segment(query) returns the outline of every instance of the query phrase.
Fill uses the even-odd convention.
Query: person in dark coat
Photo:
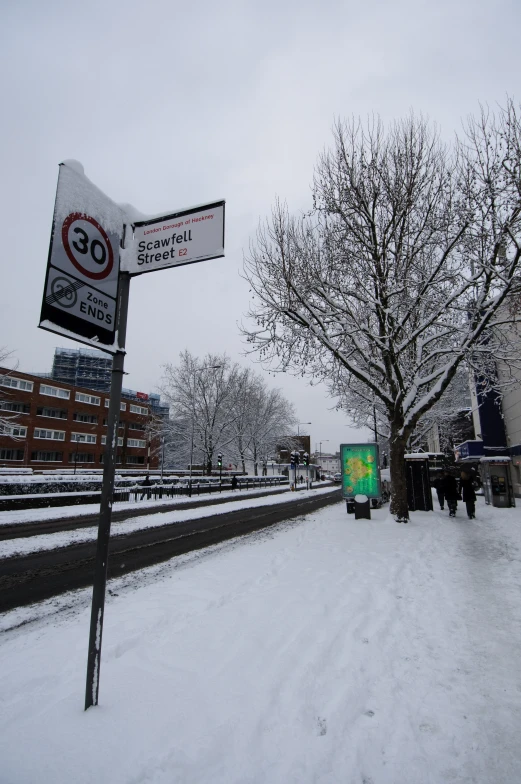
[[[235,491],[237,488],[238,483],[237,476],[235,475],[233,475],[231,481],[231,487],[232,491]]]
[[[148,501],[150,498],[150,491],[151,483],[150,478],[148,473],[147,472],[144,482],[142,486],[144,488],[146,487],[147,489],[143,491],[142,495],[141,496],[141,500],[143,500],[146,494]]]
[[[444,510],[444,505],[445,497],[443,485],[444,475],[442,474],[434,481],[433,485],[436,491],[441,511]]]
[[[448,472],[445,472],[442,481],[442,487],[449,511],[449,517],[455,517],[459,495],[457,482],[455,477]]]
[[[462,470],[460,480],[460,489],[462,496],[462,498],[466,505],[467,514],[469,519],[475,519],[475,508],[476,494],[474,489],[472,477],[466,472]]]

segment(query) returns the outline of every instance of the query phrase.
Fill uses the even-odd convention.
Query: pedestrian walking
[[[467,514],[469,519],[475,519],[475,507],[476,495],[471,475],[462,470],[460,478],[460,490],[462,498],[466,505]]]
[[[442,474],[436,478],[433,484],[436,491],[439,504],[441,510],[444,510],[444,506],[445,496],[443,484],[444,475]]]
[[[146,494],[149,501],[150,497],[150,489],[151,483],[150,478],[148,473],[147,473],[143,484],[142,487],[146,487],[147,489],[143,491],[142,495],[141,496],[141,500],[143,500]]]
[[[232,491],[235,491],[237,489],[238,483],[237,476],[235,475],[233,475],[231,481],[231,487]]]
[[[444,474],[442,481],[442,486],[444,494],[444,497],[447,502],[450,517],[455,517],[457,508],[457,502],[459,498],[459,494],[457,482],[455,477],[447,471]]]

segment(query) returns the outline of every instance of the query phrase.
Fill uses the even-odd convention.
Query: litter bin
[[[500,508],[515,507],[515,500],[511,476],[511,461],[510,457],[486,457],[480,459],[480,470],[486,503]]]
[[[354,505],[355,519],[371,519],[371,505],[369,500],[366,495],[359,494],[354,497]]]

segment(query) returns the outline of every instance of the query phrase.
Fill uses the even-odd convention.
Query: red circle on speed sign
[[[65,251],[69,259],[77,270],[88,278],[95,280],[101,280],[107,278],[111,273],[114,262],[114,255],[108,235],[100,224],[93,218],[83,213],[70,213],[63,222],[62,231],[62,240]],[[73,227],[75,223],[79,224]],[[70,235],[74,235],[73,239]]]

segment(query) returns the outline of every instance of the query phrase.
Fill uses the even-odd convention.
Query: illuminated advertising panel
[[[380,498],[379,448],[377,443],[363,443],[359,444],[341,444],[340,449],[340,456],[342,479],[342,492],[344,498],[351,498],[357,495],[365,495],[369,498]]]

